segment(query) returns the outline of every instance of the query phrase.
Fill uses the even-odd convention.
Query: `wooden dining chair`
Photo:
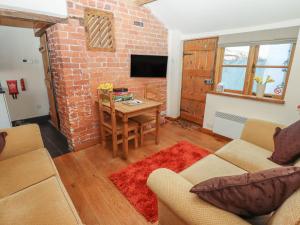
[[[123,134],[123,125],[122,121],[117,119],[117,115],[116,114],[114,97],[112,92],[104,93],[100,90],[98,92],[99,107],[100,117],[100,127],[102,143],[103,146],[106,146],[106,136],[112,136],[113,153],[113,157],[117,157],[118,148],[118,144],[123,144],[122,132]],[[134,140],[134,147],[137,148],[139,140],[138,139],[139,136],[138,131],[139,127],[138,123],[130,120],[128,123],[128,140]]]
[[[146,134],[153,133],[156,135],[156,129],[155,125],[156,121],[156,117],[155,113],[149,113],[147,114],[138,116],[131,118],[131,119],[139,124],[140,142],[141,146],[145,145],[144,144],[144,138]],[[145,99],[162,102],[163,104],[164,99],[163,95],[159,86],[151,85],[146,85],[144,89],[144,99]]]

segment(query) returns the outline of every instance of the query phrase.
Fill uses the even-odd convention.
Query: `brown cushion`
[[[0,154],[2,152],[5,146],[6,142],[5,137],[6,139],[7,133],[5,132],[0,132]]]
[[[246,173],[241,175],[212,178],[196,185],[189,191],[196,194],[202,199],[210,203],[215,206],[241,216],[248,217],[265,215],[270,213],[275,210],[291,195],[300,187],[300,167],[282,167],[258,172],[256,173]]]
[[[270,158],[270,160],[271,160],[276,163],[282,165],[286,165],[294,162],[300,155],[300,120],[295,123],[284,129],[278,128],[277,127],[274,136],[274,142],[275,148],[274,152]]]

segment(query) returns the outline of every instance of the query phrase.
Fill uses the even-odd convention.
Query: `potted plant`
[[[99,84],[99,85],[97,89],[102,91],[104,93],[108,93],[113,91],[113,84],[111,83],[103,83]]]
[[[270,77],[272,76],[268,76],[266,80],[264,81],[262,77],[258,76],[255,76],[254,80],[255,80],[257,84],[256,91],[256,96],[259,97],[264,97],[266,86],[269,82],[270,83],[276,82]]]

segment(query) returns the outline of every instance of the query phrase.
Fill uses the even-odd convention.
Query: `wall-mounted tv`
[[[165,78],[167,73],[167,69],[168,57],[166,56],[160,56],[140,55],[131,55],[131,77],[142,77]]]

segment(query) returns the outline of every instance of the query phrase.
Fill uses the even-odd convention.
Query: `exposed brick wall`
[[[167,55],[167,43],[168,35],[167,30],[146,8],[137,6],[125,0],[72,0],[68,2],[69,20],[64,24],[57,24],[48,29],[47,33],[48,37],[51,61],[53,72],[62,132],[67,136],[71,148],[79,149],[99,142],[99,124],[97,107],[95,103],[96,95],[96,88],[100,82],[112,82],[115,86],[122,87],[127,87],[133,92],[137,94],[142,94],[145,85],[152,83],[156,85],[160,85],[162,92],[166,93],[166,79],[160,79],[130,78],[130,54],[138,54]],[[90,7],[113,12],[115,23],[116,52],[103,52],[87,51],[84,28],[82,21],[85,7]],[[142,21],[145,27],[139,27],[134,25],[134,21]]]

